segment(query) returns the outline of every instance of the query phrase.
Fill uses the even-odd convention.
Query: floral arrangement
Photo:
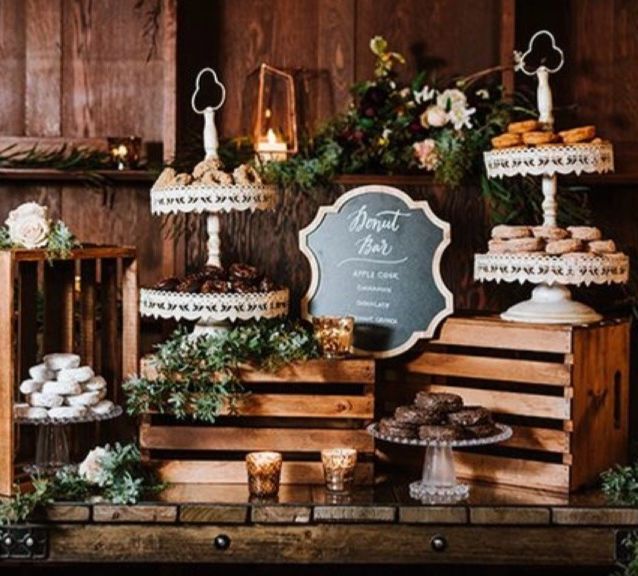
[[[333,119],[308,143],[302,153],[282,163],[271,162],[264,165],[263,170],[270,179],[284,185],[295,184],[304,188],[326,183],[337,174],[360,173],[433,173],[438,183],[456,187],[469,177],[483,173],[482,152],[489,148],[491,137],[503,131],[514,115],[534,116],[534,112],[504,99],[500,87],[476,87],[476,82],[500,68],[487,70],[459,80],[444,88],[434,87],[426,72],[419,73],[408,83],[400,82],[395,68],[406,62],[401,54],[390,51],[384,38],[377,36],[370,41],[370,48],[376,57],[374,79],[356,84],[352,89],[353,100],[346,113]]]
[[[37,508],[51,504],[56,501],[71,501],[90,500],[96,502],[101,501],[119,504],[134,504],[147,495],[163,490],[165,485],[159,482],[153,473],[143,466],[139,449],[135,444],[118,445],[94,448],[78,467],[70,466],[60,469],[51,478],[32,477],[33,492],[18,492],[11,498],[0,503],[0,524],[21,523],[29,519]]]
[[[221,334],[193,337],[178,329],[171,338],[156,348],[156,362],[157,378],[150,379],[133,376],[123,384],[127,397],[127,410],[130,415],[142,414],[154,409],[161,413],[170,413],[179,419],[188,418],[213,423],[223,410],[228,408],[232,411],[244,392],[239,376],[239,365],[244,363],[272,371],[292,362],[318,357],[319,350],[311,329],[305,323],[274,319],[248,322],[238,325]]]
[[[71,250],[79,245],[68,227],[61,221],[52,222],[48,215],[48,208],[33,202],[29,202],[22,205],[10,212],[4,227],[0,227],[0,249],[22,248],[27,249],[44,249],[49,257],[67,258]]]

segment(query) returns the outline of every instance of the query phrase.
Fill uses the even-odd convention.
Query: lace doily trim
[[[224,185],[213,186],[196,183],[188,186],[164,187],[151,189],[151,213],[156,214],[167,214],[180,212],[187,213],[222,212],[252,210],[266,210],[274,207],[277,199],[277,187],[268,185]]]
[[[479,281],[514,282],[524,282],[554,284],[576,285],[627,283],[629,274],[629,258],[624,255],[615,255],[609,258],[602,256],[564,257],[540,254],[476,254],[474,262],[474,278]]]
[[[610,142],[596,144],[587,143],[568,145],[555,145],[532,147],[518,147],[493,150],[484,152],[484,157],[488,178],[512,177],[518,175],[534,175],[538,176],[559,174],[604,173],[613,171],[614,167],[613,147]]]
[[[149,316],[155,318],[196,321],[201,320],[220,321],[231,320],[229,321],[279,317],[288,313],[289,293],[288,288],[272,292],[243,294],[233,293],[190,294],[150,289],[140,289],[140,313],[144,316]]]

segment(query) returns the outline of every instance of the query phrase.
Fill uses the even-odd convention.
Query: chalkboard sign
[[[355,334],[354,345],[357,352],[370,354],[376,357],[392,357],[407,351],[418,339],[431,337],[439,323],[453,311],[453,296],[443,282],[440,273],[440,260],[450,241],[449,225],[434,215],[427,202],[415,202],[407,194],[393,187],[372,185],[353,189],[339,198],[334,205],[321,207],[312,223],[300,232],[300,245],[311,266],[311,284],[302,304],[303,317],[322,315],[350,315],[355,317]]]

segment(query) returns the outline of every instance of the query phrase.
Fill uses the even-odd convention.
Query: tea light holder
[[[321,455],[326,486],[326,489],[330,492],[340,493],[349,492],[352,487],[357,460],[357,450],[352,448],[333,448],[321,450]]]
[[[326,358],[342,358],[352,353],[353,344],[354,318],[350,316],[317,316],[313,318],[313,326],[315,336],[323,353]]]
[[[128,137],[109,137],[107,141],[109,152],[114,165],[120,170],[136,168],[139,162],[141,149],[141,138],[136,136],[130,136]]]
[[[249,492],[252,497],[272,497],[277,495],[279,491],[280,479],[283,459],[281,453],[275,452],[254,452],[247,454],[246,459]]]

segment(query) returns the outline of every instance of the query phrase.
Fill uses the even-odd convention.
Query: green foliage
[[[136,376],[129,379],[123,384],[127,397],[127,412],[133,416],[153,410],[171,414],[180,419],[191,417],[195,420],[213,423],[226,405],[232,410],[243,389],[238,374],[240,364],[247,363],[261,369],[274,370],[292,362],[318,357],[318,347],[311,330],[302,323],[276,319],[250,322],[236,325],[225,333],[193,337],[180,330],[156,349],[157,378],[152,380]]]
[[[27,150],[14,144],[0,150],[0,168],[31,169],[45,168],[58,170],[83,172],[88,180],[93,180],[97,183],[103,183],[103,179],[95,171],[112,168],[112,160],[109,154],[101,150],[65,144],[53,149],[42,149],[35,145]]]
[[[4,227],[0,227],[0,249],[9,249],[13,246],[10,238],[9,233],[7,228],[3,226]]]
[[[0,524],[22,523],[28,520],[37,508],[48,505],[56,501],[83,501],[90,497],[117,504],[136,504],[143,497],[163,489],[164,485],[157,481],[153,473],[143,467],[139,448],[134,444],[118,445],[106,446],[99,462],[100,471],[97,480],[83,476],[78,468],[71,466],[60,469],[53,476],[46,478],[32,476],[33,492],[23,492],[16,488],[17,492],[14,496],[0,503]]]
[[[605,472],[601,475],[602,481],[602,491],[610,502],[616,504],[622,504],[634,506],[638,506],[638,461],[632,465],[626,466],[618,466]]]
[[[621,544],[626,551],[629,561],[626,563],[618,563],[618,567],[621,571],[616,571],[613,576],[638,576],[638,532],[634,531],[626,536]]]
[[[71,251],[75,248],[80,247],[80,244],[63,221],[57,221],[52,227],[48,240],[48,243],[46,249],[48,259],[59,258],[63,259],[67,258],[71,255]]]

